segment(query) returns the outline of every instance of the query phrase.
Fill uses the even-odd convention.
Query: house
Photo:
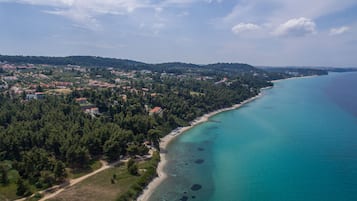
[[[96,107],[92,107],[85,109],[84,112],[91,115],[91,116],[95,117],[95,115],[99,115],[100,113],[99,114],[99,109]]]
[[[87,104],[87,98],[76,98],[75,100],[78,104],[82,105]]]
[[[35,99],[36,99],[40,100],[45,98],[45,93],[41,92],[36,92],[35,95]]]
[[[7,83],[4,81],[0,80],[0,89],[7,89],[8,87]]]
[[[122,100],[125,102],[127,102],[127,95],[123,94],[125,95],[122,95]]]
[[[163,110],[162,109],[161,107],[155,107],[149,111],[149,115],[160,114],[161,114]]]
[[[37,92],[33,94],[27,94],[26,96],[26,100],[41,100],[45,98],[45,93],[41,92]]]
[[[5,76],[4,75],[3,80],[8,81],[15,81],[19,79],[15,76]]]
[[[63,89],[74,85],[73,84],[72,82],[53,82],[53,85],[57,88]]]
[[[35,95],[33,94],[27,94],[26,96],[26,100],[34,100],[35,99]]]

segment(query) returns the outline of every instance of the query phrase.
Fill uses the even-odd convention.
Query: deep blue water
[[[170,144],[167,150],[169,162],[165,170],[170,176],[159,187],[151,197],[151,201],[168,200],[229,201],[357,201],[357,73],[334,73],[329,75],[311,78],[286,80],[276,83],[274,88],[264,91],[264,96],[252,102],[237,110],[222,113],[211,118],[212,121],[197,126],[178,138]],[[195,183],[199,189],[190,189]]]

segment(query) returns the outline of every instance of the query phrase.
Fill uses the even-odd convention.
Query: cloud
[[[338,35],[345,33],[350,30],[350,27],[346,26],[341,26],[343,27],[335,28],[330,29],[330,33],[329,33],[331,36]]]
[[[43,6],[45,10],[43,11],[46,13],[65,17],[73,21],[77,25],[85,28],[94,29],[98,28],[100,24],[97,18],[102,15],[127,15],[132,13],[136,10],[142,8],[150,8],[154,9],[148,0],[12,0],[14,1],[6,0],[0,0],[0,2],[10,2],[22,4],[26,4],[38,6]]]
[[[222,3],[224,1],[222,0],[206,0],[207,3],[214,3],[214,2],[218,3]]]
[[[258,30],[260,27],[258,25],[250,23],[240,23],[232,27],[232,32],[236,34],[239,34],[243,32],[252,31]]]
[[[291,19],[284,23],[279,25],[275,31],[273,33],[274,35],[281,36],[292,36],[299,37],[307,35],[316,33],[315,26],[316,28],[316,26],[315,22],[310,19],[309,19],[302,17],[301,18],[297,18]]]
[[[129,15],[136,14],[141,17],[143,13],[146,13],[143,15],[150,13],[150,17],[154,18],[163,11],[166,7],[178,7],[180,8],[192,5],[198,3],[204,3],[208,4],[215,3],[220,3],[224,0],[149,0],[0,0],[0,3],[5,2],[33,5],[43,7],[43,12],[64,17],[69,19],[75,23],[75,25],[80,27],[95,30],[101,26],[100,20],[100,16],[105,15]],[[145,9],[147,10],[141,13],[135,11],[140,9]],[[153,26],[157,28],[157,24]],[[149,17],[146,15],[146,19]]]
[[[301,0],[299,1],[293,0],[244,0],[242,1],[238,1],[232,9],[223,19],[226,22],[233,22],[237,20],[253,20],[256,22],[264,23],[265,22],[279,23],[283,19],[289,19],[293,18],[297,16],[304,16],[310,19],[316,19],[320,17],[339,12],[357,5],[356,0],[316,0],[312,1],[306,0]]]

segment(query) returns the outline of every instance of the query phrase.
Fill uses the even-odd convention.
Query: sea
[[[249,103],[238,109],[222,113],[210,118],[208,122],[198,125],[175,139],[166,149],[168,162],[164,170],[168,176],[150,197],[149,201],[281,201],[357,201],[357,73],[330,73],[329,75],[304,78],[289,79],[276,82],[274,87],[263,91],[263,96]]]

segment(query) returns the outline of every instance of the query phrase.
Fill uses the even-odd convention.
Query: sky
[[[171,62],[176,61],[203,64],[221,62],[236,62],[262,66],[328,66],[357,67],[357,0],[351,0],[0,0],[0,54],[7,55],[34,55],[55,56],[88,55],[137,60],[150,63]]]

